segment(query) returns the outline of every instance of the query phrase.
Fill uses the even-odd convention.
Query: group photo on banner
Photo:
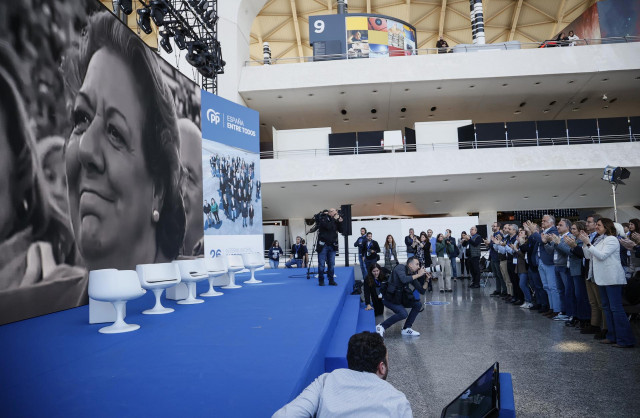
[[[0,5],[0,172],[0,325],[88,303],[87,288],[88,271],[109,268],[135,270],[137,264],[171,261],[182,255],[202,255],[204,251],[202,203],[202,176],[201,89],[164,61],[133,32],[96,0],[43,1],[35,8],[31,2],[1,0]]]
[[[262,205],[260,171],[259,138],[259,117],[258,112],[204,91],[202,91],[202,139],[203,217],[206,257],[212,257],[236,254],[263,253],[264,244],[262,228]]]

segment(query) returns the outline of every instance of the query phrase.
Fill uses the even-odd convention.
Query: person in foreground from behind
[[[395,267],[389,280],[386,291],[387,292],[383,292],[383,302],[384,306],[393,311],[395,314],[376,326],[376,331],[382,336],[384,336],[385,330],[397,322],[406,319],[401,334],[407,336],[419,336],[420,332],[414,331],[411,327],[422,307],[419,295],[416,296],[416,292],[424,294],[429,282],[425,280],[423,285],[420,284],[419,277],[426,276],[427,280],[431,276],[425,272],[425,268],[420,266],[418,259],[416,257],[412,257],[407,260],[406,265],[399,265]],[[408,314],[405,308],[411,308],[411,312]]]
[[[299,396],[276,412],[273,418],[290,417],[351,417],[355,416],[378,417],[413,417],[411,407],[405,395],[386,381],[388,373],[388,353],[381,336],[366,331],[352,336],[349,341],[347,355],[348,369],[337,369],[330,373],[324,373],[312,382]]]

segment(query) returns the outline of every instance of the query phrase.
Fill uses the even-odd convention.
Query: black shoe
[[[454,291],[451,289],[448,290],[446,290],[446,292],[451,293]]]
[[[572,320],[565,321],[565,326],[570,327],[574,327],[578,322],[578,320],[574,318],[570,319]]]
[[[440,293],[444,293],[446,291],[442,289],[441,288]]]
[[[515,301],[511,303],[514,305],[522,305],[524,302],[524,300],[517,299],[519,300],[515,300]]]
[[[480,285],[478,284],[472,284],[468,287],[471,288],[480,288]]]
[[[538,310],[540,311],[537,313],[543,314],[543,315],[549,312],[549,308],[547,307],[542,307],[542,308]]]
[[[319,281],[319,286],[325,286],[324,280],[320,280],[322,281]]]
[[[496,291],[493,292],[489,295],[492,296],[499,296],[500,294],[500,292]]]
[[[609,330],[604,329],[595,334],[594,337],[595,340],[602,340],[606,339],[606,335],[608,331]]]
[[[533,310],[539,310],[541,307],[541,305],[537,305],[537,304],[532,306],[528,309]]]
[[[599,328],[595,326],[589,325],[589,326],[585,328],[580,331],[581,334],[596,334],[600,332]]]
[[[499,295],[502,297],[504,297],[509,296],[507,292],[503,292]]]
[[[330,286],[337,286],[337,282],[333,281],[335,280],[330,280],[329,283]]]

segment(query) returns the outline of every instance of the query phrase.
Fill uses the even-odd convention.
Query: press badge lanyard
[[[298,252],[300,247],[301,246],[297,244],[293,245],[295,246],[295,253],[294,258],[298,259]]]

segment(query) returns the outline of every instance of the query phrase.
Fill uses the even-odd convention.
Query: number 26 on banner
[[[316,33],[320,33],[324,32],[325,26],[325,22],[322,20],[316,20],[314,23],[314,28],[315,28],[314,32]]]

